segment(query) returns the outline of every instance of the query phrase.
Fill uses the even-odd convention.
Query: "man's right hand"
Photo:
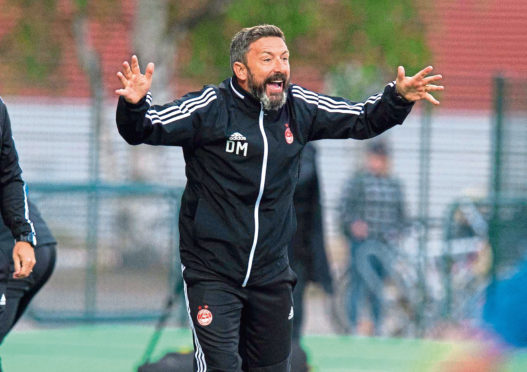
[[[152,77],[154,70],[154,65],[152,62],[148,63],[144,74],[141,73],[137,56],[133,55],[131,59],[131,65],[126,61],[123,62],[122,67],[122,71],[117,72],[117,76],[120,80],[124,88],[115,90],[115,94],[122,96],[128,102],[133,104],[137,103],[146,95],[150,89],[152,81]]]

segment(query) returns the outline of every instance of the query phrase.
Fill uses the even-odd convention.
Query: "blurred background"
[[[340,228],[340,208],[347,180],[365,164],[366,141],[318,141],[316,145],[325,241],[334,287],[333,295],[326,295],[317,284],[307,287],[304,325],[305,345],[314,371],[393,370],[426,370],[408,355],[408,364],[400,364],[399,350],[416,350],[435,339],[436,357],[423,357],[427,367],[446,370],[429,361],[446,357],[444,340],[482,339],[477,332],[490,324],[494,336],[482,337],[508,346],[526,346],[526,335],[518,342],[508,342],[494,319],[505,316],[512,324],[527,324],[521,304],[500,312],[501,296],[511,297],[506,284],[518,277],[527,249],[527,3],[521,0],[449,1],[409,0],[298,0],[282,1],[200,0],[191,2],[174,0],[0,0],[0,94],[9,108],[15,140],[30,193],[58,241],[58,260],[54,275],[34,301],[31,310],[2,345],[5,370],[31,355],[36,332],[88,324],[108,333],[117,322],[148,326],[136,336],[136,351],[118,367],[85,370],[132,370],[149,338],[149,326],[163,313],[166,301],[176,292],[170,327],[186,328],[185,312],[180,299],[177,217],[179,198],[185,184],[184,163],[181,148],[128,146],[117,133],[115,122],[117,76],[121,63],[136,53],[143,68],[152,60],[156,65],[152,90],[155,103],[163,103],[208,84],[216,84],[231,75],[228,54],[231,37],[241,28],[261,23],[274,23],[284,31],[291,54],[291,81],[314,91],[362,101],[395,79],[397,66],[404,65],[408,76],[431,64],[443,77],[444,92],[438,95],[440,107],[418,102],[403,125],[381,135],[389,149],[391,174],[401,183],[408,223],[390,258],[390,276],[385,278],[383,300],[386,308],[382,328],[375,338],[365,310],[356,329],[351,328],[347,309],[350,293],[348,241]],[[525,354],[507,351],[507,370],[525,368]],[[384,347],[386,357],[364,359],[364,354],[349,352],[363,347],[371,353]],[[182,343],[191,348],[190,334],[184,334]],[[319,345],[335,345],[321,355]],[[174,343],[167,339],[163,346],[170,349]],[[527,294],[519,300],[525,309]],[[47,354],[36,360],[59,357]]]

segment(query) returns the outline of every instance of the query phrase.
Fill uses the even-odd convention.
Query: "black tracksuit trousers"
[[[5,305],[0,305],[0,345],[8,333],[13,327],[24,313],[33,298],[48,280],[54,270],[56,258],[56,243],[39,245],[35,250],[35,256],[37,261],[30,276],[22,279],[15,279],[11,277],[14,270],[14,265],[11,254],[13,248],[9,245],[0,245],[0,296],[4,295],[6,299]],[[0,372],[2,371],[0,361]]]
[[[290,372],[291,341],[293,318],[294,317],[292,291],[297,279],[294,273],[289,267],[268,280],[243,287],[239,284],[184,267],[183,274],[185,285],[185,292],[194,340],[194,372],[226,371],[231,372]]]

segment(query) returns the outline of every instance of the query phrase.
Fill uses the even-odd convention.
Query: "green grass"
[[[94,372],[98,371],[127,372],[136,371],[153,331],[152,326],[106,325],[95,325],[43,330],[15,331],[10,334],[0,349],[5,372],[23,372],[27,371],[52,372]],[[346,336],[306,336],[302,343],[307,352],[314,372],[402,371],[440,371],[439,363],[446,360],[456,362],[474,346],[460,343],[416,340],[352,337]],[[180,350],[191,350],[192,346],[191,336],[189,330],[168,328],[164,331],[151,360],[156,360],[169,351]],[[527,371],[527,352],[516,352],[508,355],[502,371]]]

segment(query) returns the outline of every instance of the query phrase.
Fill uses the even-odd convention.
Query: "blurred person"
[[[20,280],[29,277],[36,262],[34,250],[36,243],[36,237],[34,228],[29,216],[27,201],[26,187],[21,176],[22,172],[19,163],[17,153],[12,135],[10,120],[6,105],[0,97],[0,133],[1,137],[0,148],[0,210],[4,222],[14,238],[7,246],[7,249],[0,249],[0,326],[6,324],[8,314],[6,310],[8,302],[7,293],[8,282],[11,272],[14,279]],[[13,271],[9,270],[11,259],[13,264]]]
[[[299,177],[293,198],[293,202],[296,213],[297,229],[289,246],[289,262],[297,277],[297,282],[293,292],[294,313],[292,337],[294,342],[299,342],[302,330],[304,315],[304,293],[309,281],[319,283],[327,294],[333,294],[332,280],[324,243],[322,212],[320,197],[320,192],[316,162],[316,148],[312,143],[308,143],[304,148],[301,156]]]
[[[196,371],[289,371],[290,365],[292,321],[294,316],[292,293],[296,278],[289,266],[287,248],[296,227],[292,195],[297,183],[301,151],[307,142],[325,138],[370,138],[402,122],[409,113],[414,101],[425,99],[435,104],[440,103],[429,93],[443,89],[433,83],[441,79],[440,75],[427,76],[433,70],[430,66],[411,77],[407,77],[402,66],[398,67],[397,80],[387,85],[383,93],[373,96],[363,103],[355,103],[343,98],[324,96],[290,83],[289,54],[282,31],[274,25],[260,25],[242,30],[233,37],[230,48],[232,76],[217,86],[211,85],[164,105],[152,105],[151,84],[155,65],[149,62],[142,74],[137,57],[132,55],[131,63],[125,61],[117,75],[123,87],[115,91],[119,97],[116,119],[119,133],[130,144],[182,146],[186,165],[187,184],[182,199],[179,222],[181,261],[195,350],[194,367]]]
[[[359,265],[370,264],[380,279],[384,279],[385,272],[379,259],[375,256],[369,257],[370,262],[361,262],[357,258],[366,242],[383,244],[395,250],[406,223],[405,206],[402,186],[399,181],[390,174],[390,166],[388,148],[384,141],[379,140],[368,143],[366,152],[365,168],[358,171],[348,180],[345,186],[340,207],[340,218],[343,234],[348,238],[350,253],[350,289],[348,309],[348,314],[352,330],[356,332],[360,318],[360,312],[368,303],[373,323],[373,332],[376,336],[382,333],[383,310],[382,306],[383,298],[383,291],[382,286],[377,286],[374,294],[361,274]]]
[[[9,332],[24,313],[32,299],[48,280],[54,270],[56,257],[56,246],[57,242],[42,217],[38,209],[35,204],[28,200],[29,216],[34,226],[38,239],[38,243],[35,249],[36,264],[34,266],[31,274],[27,277],[20,279],[8,278],[6,297],[7,300],[4,318],[0,326],[0,345]],[[4,252],[9,252],[13,245],[13,236],[10,230],[0,220],[0,249]],[[14,263],[12,259],[10,261],[10,272],[14,269]]]
[[[500,342],[508,347],[527,348],[527,258],[524,258],[511,272],[509,277],[497,280],[489,285],[486,292],[486,298],[483,310],[482,319],[483,327],[493,333]]]
[[[525,284],[527,280],[527,258],[524,258],[507,276],[489,284],[481,309],[477,309],[477,317],[468,323],[460,322],[456,319],[450,324],[442,324],[439,331],[438,336],[449,341],[456,341],[459,346],[446,356],[437,366],[437,371],[458,372],[476,372],[509,371],[511,367],[508,362],[516,351],[523,352],[527,346],[527,288]]]

